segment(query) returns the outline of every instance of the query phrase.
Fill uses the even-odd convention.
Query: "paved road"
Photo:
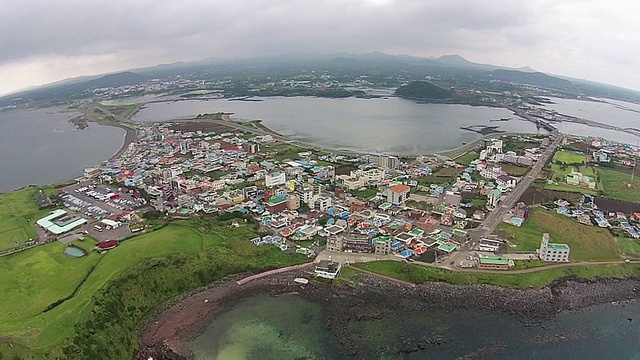
[[[506,197],[502,202],[500,207],[491,212],[480,225],[477,229],[470,230],[469,233],[473,241],[477,241],[481,238],[491,233],[502,220],[504,216],[516,203],[537,177],[540,173],[547,161],[553,154],[560,143],[563,137],[559,132],[553,132],[556,137],[553,143],[549,145],[542,155],[530,171],[516,186]]]

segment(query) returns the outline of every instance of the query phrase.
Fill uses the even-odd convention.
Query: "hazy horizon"
[[[640,90],[640,67],[635,60],[640,41],[635,35],[640,28],[636,20],[640,11],[631,1],[620,2],[615,6],[603,1],[562,1],[535,0],[524,3],[502,0],[460,1],[442,2],[434,0],[329,0],[314,2],[302,2],[294,0],[277,0],[267,3],[249,0],[240,3],[229,0],[197,1],[182,3],[135,0],[122,4],[102,0],[88,3],[77,0],[58,2],[29,0],[15,3],[4,2],[0,21],[0,94],[12,93],[21,89],[86,75],[96,75],[183,61],[190,62],[212,57],[229,60],[302,53],[343,53],[363,54],[376,52],[424,57],[457,54],[473,62],[516,68],[529,66],[538,71]]]

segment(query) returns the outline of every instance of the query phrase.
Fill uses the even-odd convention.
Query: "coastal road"
[[[554,131],[555,139],[547,148],[529,172],[504,199],[499,207],[493,210],[485,219],[478,228],[469,231],[472,241],[476,242],[494,231],[495,227],[501,222],[504,217],[516,203],[537,177],[540,173],[547,161],[553,154],[559,145],[563,137],[560,133]]]

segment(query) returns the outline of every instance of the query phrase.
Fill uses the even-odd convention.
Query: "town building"
[[[53,211],[47,216],[36,221],[36,223],[45,230],[55,235],[58,235],[66,233],[88,222],[87,220],[81,217],[77,216],[69,216],[65,210],[58,209]]]
[[[408,198],[409,197],[410,187],[405,185],[400,184],[391,187],[387,189],[387,202],[397,206],[403,205]]]
[[[357,200],[353,200],[349,205],[349,211],[350,213],[354,213],[359,212],[365,210],[366,206],[366,202]]]
[[[566,244],[554,243],[549,243],[549,234],[545,232],[542,236],[541,246],[538,252],[539,258],[544,261],[553,262],[569,262],[570,251],[570,247]]]
[[[287,197],[285,196],[272,196],[266,204],[266,210],[270,212],[268,213],[274,214],[279,213],[287,209]]]
[[[334,236],[329,236],[327,237],[326,246],[326,250],[329,251],[335,252],[339,252],[343,251],[343,237],[340,235],[336,235]]]
[[[296,195],[292,194],[287,196],[287,208],[290,210],[296,210],[300,208],[301,204],[300,198]]]
[[[363,252],[370,253],[372,250],[372,246],[371,239],[367,236],[352,233],[346,234],[343,238],[343,244],[344,250],[354,252]]]
[[[590,189],[596,189],[596,182],[594,177],[585,175],[580,172],[574,170],[566,176],[566,184],[574,186],[582,186],[586,187]]]
[[[268,187],[273,187],[281,185],[284,185],[286,182],[286,174],[283,172],[277,172],[275,173],[266,174],[265,177],[265,186]]]
[[[488,269],[507,270],[513,266],[514,266],[513,260],[503,258],[493,257],[480,257],[478,267],[480,269]]]
[[[492,189],[488,196],[487,205],[488,207],[495,208],[497,205],[500,199],[501,195],[501,191],[498,189]]]
[[[341,269],[341,265],[342,264],[327,260],[322,260],[315,266],[315,272],[316,276],[328,279],[335,279],[339,273]]]
[[[242,147],[244,151],[248,154],[255,154],[260,152],[260,147],[258,143],[246,142],[248,143],[244,143]]]
[[[375,239],[374,240],[374,253],[377,255],[386,255],[391,254],[391,242],[389,237],[379,237]]]

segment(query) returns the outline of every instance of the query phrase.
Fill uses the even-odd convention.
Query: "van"
[[[103,231],[103,228],[101,226],[97,225],[95,225],[94,228],[96,231],[101,232]]]

